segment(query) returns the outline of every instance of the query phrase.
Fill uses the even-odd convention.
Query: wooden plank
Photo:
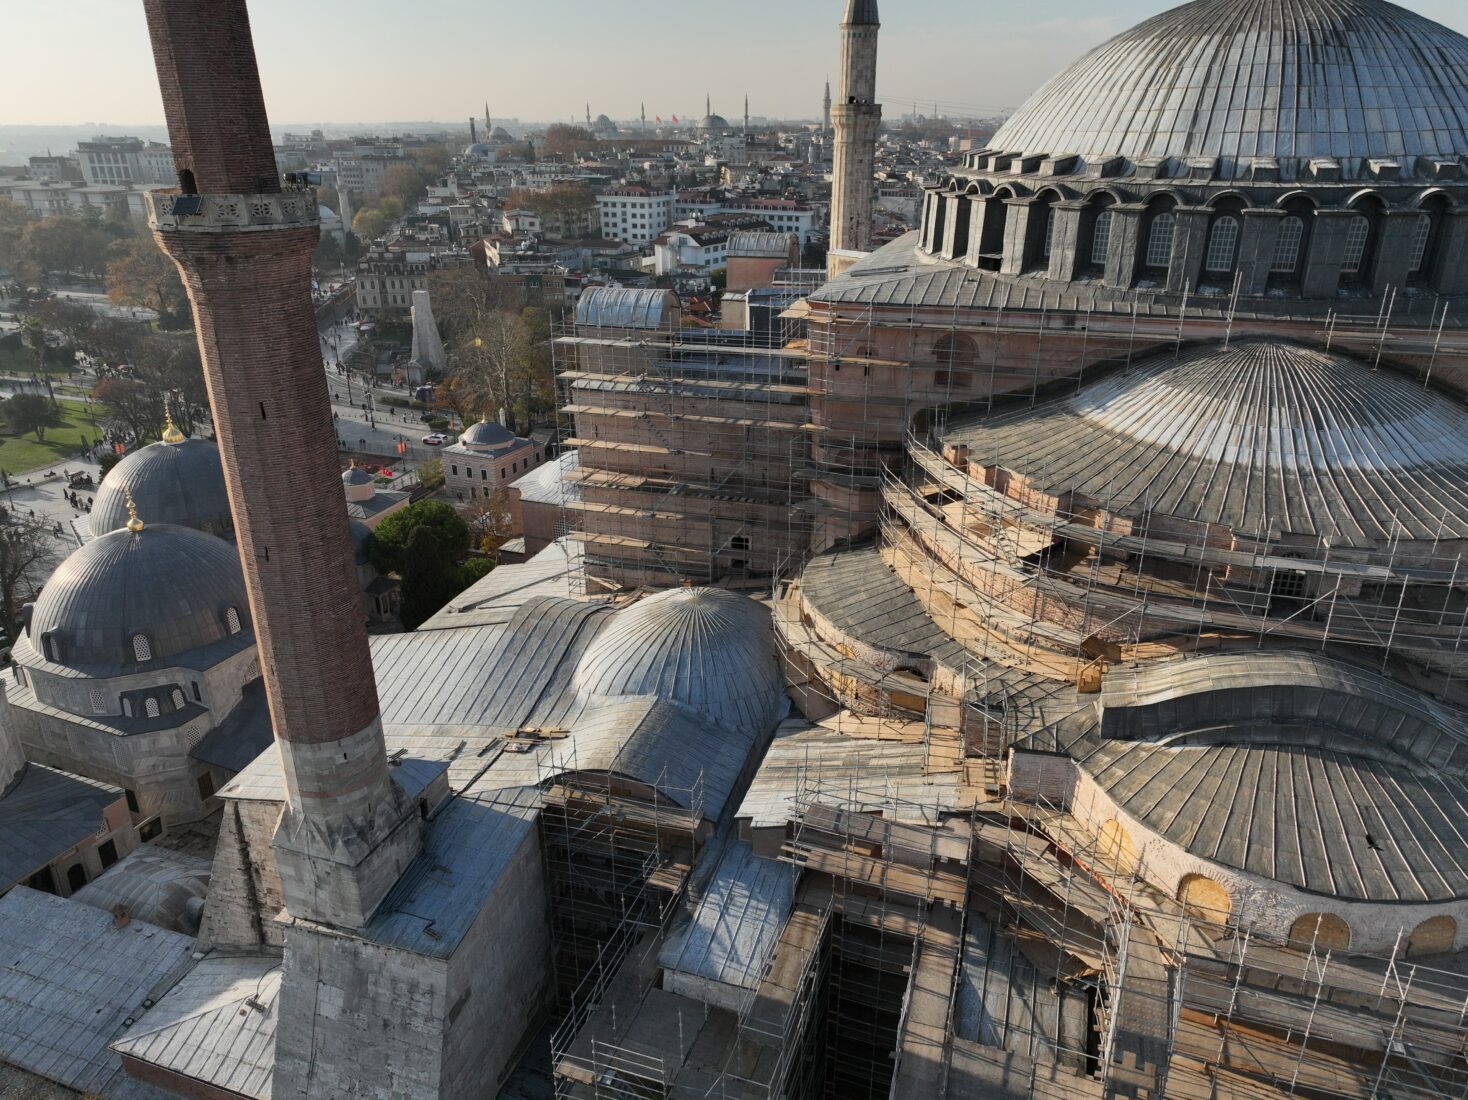
[[[955,910],[935,905],[921,940],[917,962],[908,993],[906,1013],[898,1045],[898,1062],[891,1095],[917,1098],[938,1096],[946,1076],[948,1021],[951,1012],[955,969],[957,965],[962,918]]]

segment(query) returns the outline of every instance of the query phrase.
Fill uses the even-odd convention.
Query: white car
[[[423,437],[422,443],[429,446],[440,446],[446,443],[447,437],[440,433],[433,433]]]

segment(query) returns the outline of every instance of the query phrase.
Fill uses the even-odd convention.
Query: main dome
[[[234,528],[219,452],[214,442],[190,438],[181,443],[155,442],[128,455],[112,469],[96,493],[89,519],[91,530],[98,536],[125,526],[128,518],[124,489],[131,492],[141,518],[148,524],[173,524],[224,536]]]
[[[111,676],[172,663],[190,653],[232,638],[245,645],[252,641],[245,585],[238,554],[229,542],[192,529],[170,525],[148,524],[142,531],[117,530],[101,536],[70,555],[47,581],[32,611],[28,634],[39,657],[45,651],[41,638],[50,633],[58,644],[53,662],[90,675]],[[147,648],[139,651],[133,639],[142,634]]]
[[[1468,148],[1468,38],[1384,0],[1196,0],[1147,20],[1098,47],[1042,86],[996,133],[989,148],[1011,154],[1075,154],[1088,161],[1117,157],[1133,163],[1156,159],[1220,158],[1220,176],[1234,176],[1254,158],[1278,158],[1284,176],[1312,157],[1354,162],[1369,158],[1405,160],[1403,174],[1413,173],[1412,158],[1455,160]]]

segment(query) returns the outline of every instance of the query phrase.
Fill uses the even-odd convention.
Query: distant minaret
[[[586,125],[588,130],[590,130],[592,125],[589,101],[586,106]]]
[[[749,98],[746,93],[744,104],[744,133],[747,137],[750,132]]]
[[[828,78],[825,85],[825,90],[823,102],[822,129],[822,134],[830,134],[832,123],[832,95],[830,82]]]
[[[475,118],[471,116],[469,119],[470,141],[471,145],[477,144],[477,135],[476,122]]]
[[[832,250],[870,251],[872,244],[872,230],[876,140],[882,117],[881,106],[875,102],[879,21],[877,0],[847,0],[841,27],[842,49],[839,102],[832,109],[835,133],[831,228]]]
[[[493,132],[491,122],[489,106],[486,100],[484,107],[485,133],[487,141]]]
[[[647,127],[646,126],[646,114],[645,101],[641,105],[641,129],[643,134],[645,135]]]

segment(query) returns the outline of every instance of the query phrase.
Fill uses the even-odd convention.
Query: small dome
[[[575,674],[576,688],[583,694],[609,697],[652,695],[681,703],[732,729],[763,732],[772,726],[784,707],[783,683],[776,657],[769,610],[749,598],[720,589],[692,588],[664,591],[617,613],[586,649]]]
[[[1390,539],[1468,538],[1468,408],[1400,374],[1317,348],[1266,340],[1236,340],[1229,349],[1214,345],[1153,355],[1127,371],[1112,373],[1072,395],[1031,408],[982,419],[949,432],[946,442],[968,444],[971,462],[1024,474],[1039,490],[1058,495],[1074,491],[1114,512],[1130,515],[1152,513],[1227,527],[1240,534],[1265,536],[1271,531],[1333,538],[1340,545],[1374,546]]]
[[[55,641],[48,658],[54,663],[91,675],[109,676],[138,671],[141,667],[172,663],[192,652],[236,637],[243,643],[252,641],[245,584],[238,555],[231,543],[186,527],[146,522],[142,531],[116,530],[99,537],[71,554],[48,580],[34,606],[27,636],[38,655],[47,656],[46,634]]]
[[[210,860],[150,844],[136,850],[72,896],[72,900],[112,913],[120,905],[129,917],[155,926],[190,935],[198,933],[212,869]]]
[[[341,476],[346,501],[350,503],[359,503],[370,501],[376,493],[376,483],[373,475],[353,464]]]
[[[1045,84],[998,130],[988,147],[1011,154],[1077,154],[1088,162],[1117,156],[1134,163],[1146,159],[1221,158],[1221,175],[1236,177],[1252,158],[1278,158],[1284,176],[1295,176],[1300,160],[1335,158],[1350,177],[1365,158],[1400,159],[1404,174],[1414,171],[1416,157],[1457,159],[1468,143],[1468,38],[1385,0],[1196,0],[1146,20],[1095,49]]]
[[[353,465],[340,476],[344,485],[349,486],[371,485],[375,483],[373,476],[363,469]]]
[[[467,447],[486,448],[498,448],[514,441],[518,438],[501,424],[485,420],[468,427],[460,437],[459,442]]]
[[[369,558],[367,546],[369,541],[372,537],[372,531],[364,522],[357,520],[349,520],[350,535],[353,546],[355,565],[362,566],[369,564]]]
[[[219,452],[213,441],[190,438],[178,443],[154,443],[125,456],[109,473],[96,493],[89,519],[91,530],[99,535],[125,527],[128,517],[124,490],[130,490],[142,519],[149,524],[174,524],[225,537],[233,531],[233,522]]]
[[[465,150],[464,155],[471,157],[484,157],[489,155],[493,151],[488,144],[480,142],[469,145]]]

